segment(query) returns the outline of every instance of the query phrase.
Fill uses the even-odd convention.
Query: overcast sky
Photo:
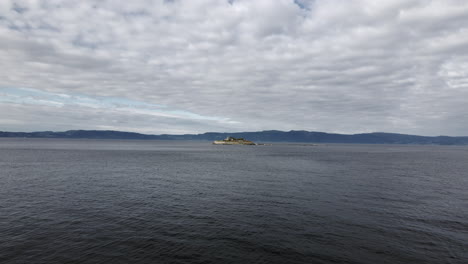
[[[223,0],[60,1],[18,1],[0,0],[0,131],[27,131],[83,129],[109,129],[156,134],[165,133],[177,134],[188,133],[272,130],[299,130],[351,133],[380,131],[426,135],[468,135],[468,1],[462,0]]]

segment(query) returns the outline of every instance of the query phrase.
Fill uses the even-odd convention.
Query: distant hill
[[[130,132],[94,130],[69,130],[71,131],[59,132],[46,131],[40,132],[0,132],[0,137],[40,138],[72,138],[101,139],[128,139],[151,140],[205,140],[210,141],[223,139],[229,136],[251,140],[255,142],[292,142],[315,143],[351,143],[374,144],[426,144],[449,145],[468,145],[468,137],[458,137],[440,136],[434,137],[410,135],[390,133],[369,133],[348,135],[344,134],[336,134],[320,132],[298,131],[280,131],[274,130],[255,132],[247,132],[225,133],[210,132],[201,134],[169,135],[165,134],[161,135],[149,135]]]

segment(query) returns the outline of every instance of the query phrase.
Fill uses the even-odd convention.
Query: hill
[[[166,134],[160,135],[150,135],[131,132],[127,132],[106,130],[72,130],[63,132],[44,131],[40,132],[0,132],[0,137],[40,138],[72,138],[101,139],[128,139],[151,140],[205,140],[210,141],[217,140],[221,140],[229,136],[240,138],[245,138],[257,142],[291,142],[314,143],[350,143],[373,144],[426,144],[449,145],[468,145],[468,137],[458,137],[440,136],[434,137],[389,133],[369,133],[346,135],[348,134],[337,134],[320,132],[300,131],[280,131],[274,130],[255,132],[245,132],[225,133],[211,132],[200,134],[170,135]]]

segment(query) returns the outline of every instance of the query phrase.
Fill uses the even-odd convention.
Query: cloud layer
[[[152,133],[190,133],[212,131],[252,131],[270,129],[288,130],[296,129],[347,133],[381,131],[434,135],[468,135],[468,2],[460,0],[406,0],[382,1],[360,0],[265,0],[79,1],[52,0],[48,1],[0,1],[0,130],[20,130],[112,129]],[[111,102],[128,102],[124,108]],[[76,97],[88,99],[88,104]],[[55,103],[43,102],[52,98]],[[60,95],[71,100],[58,99]]]

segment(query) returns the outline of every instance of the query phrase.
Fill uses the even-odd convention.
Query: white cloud
[[[167,130],[154,125],[159,119],[174,131],[192,132],[276,129],[284,130],[299,129],[349,133],[368,131],[384,131],[432,135],[439,134],[466,135],[468,106],[463,98],[468,98],[467,68],[464,63],[468,58],[468,2],[459,0],[404,0],[384,1],[356,0],[310,0],[292,1],[246,0],[224,1],[217,0],[131,1],[55,1],[0,1],[0,89],[26,87],[46,92],[67,95],[78,93],[90,97],[114,97],[170,107],[193,114],[193,122],[174,117],[151,116],[153,123],[137,122],[148,115],[139,111],[118,112],[115,108],[102,109],[106,118],[89,117],[103,123],[81,120],[83,128],[110,126],[118,128],[160,133]],[[1,130],[38,130],[37,125],[28,119],[42,114],[55,116],[56,109],[32,104],[25,106],[0,102],[3,109],[21,109],[14,118],[24,123],[11,125],[11,118],[0,112]],[[45,119],[41,127],[62,130],[75,127],[77,118],[92,114],[85,107],[75,105],[75,111],[65,112],[58,117]],[[213,124],[213,120],[194,119],[198,116],[217,116],[224,124]]]

